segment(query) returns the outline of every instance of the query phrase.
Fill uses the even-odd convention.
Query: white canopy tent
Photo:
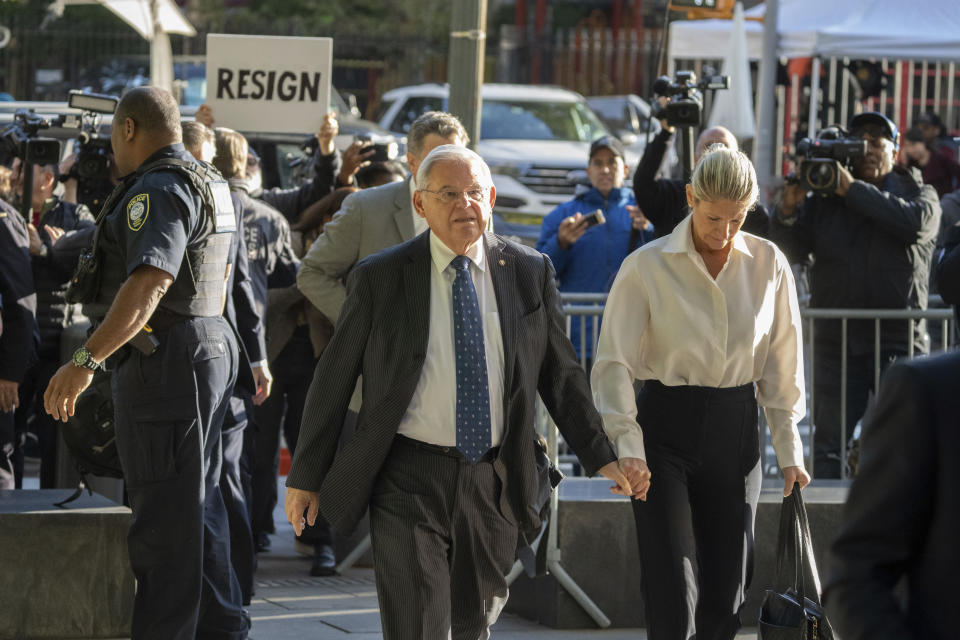
[[[957,0],[925,0],[915,3],[891,0],[779,0],[778,31],[778,55],[789,58],[818,56],[822,57],[885,58],[900,60],[921,60],[960,61],[960,15]],[[670,24],[668,56],[671,62],[677,59],[709,59],[723,57],[732,27],[732,20],[682,20]],[[759,60],[762,56],[763,23],[748,20],[746,24],[747,49],[750,60]],[[764,16],[765,5],[759,5],[745,12],[747,18]]]
[[[58,17],[62,16],[65,5],[98,4],[103,6],[119,17],[137,31],[140,35],[151,43],[150,57],[151,63],[150,76],[151,84],[172,91],[174,81],[172,54],[169,37],[170,33],[192,36],[196,36],[196,31],[182,13],[173,0],[56,0],[47,10]]]

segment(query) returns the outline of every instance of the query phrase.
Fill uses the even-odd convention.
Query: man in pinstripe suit
[[[598,472],[614,481],[613,492],[631,496],[643,483],[623,476],[592,403],[585,375],[564,332],[552,266],[547,256],[484,232],[495,197],[489,170],[478,155],[462,147],[447,144],[434,149],[420,165],[413,205],[431,228],[425,234],[361,261],[350,274],[346,301],[334,335],[320,359],[307,401],[299,442],[287,484],[286,514],[298,532],[320,512],[341,532],[351,531],[369,505],[372,542],[384,638],[391,639],[485,639],[508,597],[504,576],[512,566],[519,533],[540,527],[538,495],[546,470],[536,466],[535,400],[538,392],[588,474]],[[340,428],[357,376],[363,375],[363,399],[355,435],[337,451]]]

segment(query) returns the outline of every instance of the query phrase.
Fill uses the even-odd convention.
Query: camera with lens
[[[651,116],[658,119],[665,119],[668,125],[676,127],[692,127],[699,126],[702,117],[703,99],[703,92],[707,90],[729,89],[730,77],[715,74],[708,68],[709,74],[698,82],[695,72],[689,71],[678,71],[673,79],[667,76],[662,76],[653,83],[653,91],[656,96],[669,98],[669,102],[664,106],[660,106],[659,101],[654,100]]]
[[[817,139],[803,138],[797,145],[798,154],[803,156],[794,180],[803,187],[820,195],[831,195],[837,188],[841,166],[851,169],[854,160],[866,154],[866,141],[849,135],[846,131],[839,127],[829,127],[819,132]]]
[[[78,129],[77,140],[75,144],[76,159],[69,176],[81,180],[103,180],[109,178],[111,143],[110,137],[101,134],[99,130],[100,114],[114,114],[119,99],[112,96],[71,91],[69,95],[68,103],[70,107],[82,110],[83,114],[79,117],[70,115],[63,116],[61,123],[64,127],[74,127]]]
[[[55,164],[60,161],[61,144],[59,140],[40,136],[39,132],[52,126],[51,122],[31,111],[24,109],[16,109],[13,122],[3,129],[0,133],[0,145],[10,155],[18,158],[25,163],[44,165]]]
[[[394,160],[398,157],[398,146],[395,140],[391,137],[381,136],[371,132],[364,132],[355,136],[353,141],[359,141],[370,144],[364,148],[364,153],[374,150],[372,155],[366,158],[367,161],[374,162],[384,162]]]

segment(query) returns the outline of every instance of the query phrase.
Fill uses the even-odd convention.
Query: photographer
[[[689,211],[685,194],[685,181],[655,178],[676,128],[668,123],[667,118],[660,118],[661,130],[646,147],[634,175],[633,188],[637,204],[645,216],[653,223],[656,239],[669,234],[677,224],[687,216]],[[720,143],[735,151],[739,148],[735,136],[724,127],[715,127],[704,130],[697,139],[694,164],[698,163],[705,150],[715,143]],[[758,203],[749,210],[742,230],[763,237],[768,237],[769,217],[764,206]],[[662,107],[669,101],[664,97],[657,97]]]
[[[31,194],[31,223],[27,225],[32,272],[37,292],[37,305],[36,314],[40,339],[36,361],[27,371],[20,387],[20,405],[16,413],[16,427],[19,435],[26,432],[31,414],[40,450],[40,488],[56,488],[56,475],[57,423],[43,409],[42,399],[48,382],[61,363],[60,339],[64,328],[76,321],[80,310],[66,301],[65,295],[74,265],[62,259],[54,246],[61,232],[94,228],[94,218],[86,206],[63,201],[53,193],[57,180],[56,165],[35,165],[33,172],[33,183],[28,188]],[[21,159],[15,158],[12,167],[12,184],[16,193],[21,194],[24,189]]]
[[[787,184],[771,225],[772,237],[792,262],[810,266],[811,308],[922,309],[927,308],[928,278],[941,212],[935,189],[922,183],[916,173],[893,165],[900,137],[896,125],[881,113],[869,112],[854,116],[850,122],[851,136],[867,142],[865,154],[853,160],[853,174],[839,162],[836,188],[831,194],[808,194],[800,184]],[[814,473],[821,478],[841,477],[841,320],[819,320],[815,328],[815,401]],[[874,322],[869,320],[848,320],[847,349],[846,429],[848,438],[865,410],[874,382]],[[909,352],[909,339],[918,352],[925,353],[924,322],[916,322],[910,337],[907,320],[881,322],[880,359],[882,367]]]

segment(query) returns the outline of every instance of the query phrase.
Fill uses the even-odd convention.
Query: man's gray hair
[[[483,184],[480,186],[487,187],[492,186],[492,178],[489,168],[483,159],[476,153],[468,148],[457,145],[448,144],[435,147],[420,164],[416,178],[416,184],[422,187],[428,184],[430,172],[434,165],[441,162],[458,162],[468,164],[478,168]]]
[[[425,139],[428,135],[433,134],[445,139],[455,136],[459,138],[461,143],[465,146],[469,143],[469,136],[460,121],[452,114],[439,111],[429,111],[418,117],[411,125],[407,135],[407,149],[416,156],[420,158]]]
[[[757,201],[759,191],[755,169],[749,158],[742,151],[732,150],[723,144],[715,143],[708,148],[696,166],[691,181],[694,198],[699,201],[714,202],[725,200],[740,203],[746,203],[749,208]]]

